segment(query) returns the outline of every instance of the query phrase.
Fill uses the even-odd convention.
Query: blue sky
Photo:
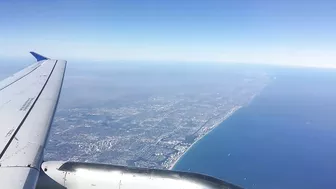
[[[62,58],[70,60],[100,60],[104,61],[115,60],[182,61],[233,62],[328,66],[336,66],[336,2],[329,0],[295,0],[169,0],[110,0],[102,1],[94,0],[90,1],[66,0],[42,1],[43,0],[19,1],[0,1],[0,57],[26,57],[31,49],[53,57]]]

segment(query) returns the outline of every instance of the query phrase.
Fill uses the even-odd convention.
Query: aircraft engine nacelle
[[[239,189],[241,188],[231,184],[209,176],[199,174],[165,170],[137,168],[130,168],[130,167],[91,163],[69,162],[53,161],[48,162],[44,162],[41,166],[40,174],[37,188],[64,189],[64,188],[71,189],[135,189],[133,188],[142,189],[190,189]]]

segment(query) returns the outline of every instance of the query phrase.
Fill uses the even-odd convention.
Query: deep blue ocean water
[[[247,188],[270,189],[295,189],[299,188],[306,189],[336,189],[336,72],[332,71],[313,69],[280,69],[271,71],[275,79],[248,105],[239,110],[196,144],[185,154],[175,166],[173,170],[179,170],[197,172],[207,174]]]

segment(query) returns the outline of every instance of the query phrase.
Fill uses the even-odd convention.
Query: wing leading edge
[[[43,151],[60,94],[61,89],[66,66],[66,61],[49,59],[36,53],[30,52],[36,58],[37,62],[6,79],[0,82],[0,168],[0,181],[3,188],[35,188],[39,173],[43,155]]]

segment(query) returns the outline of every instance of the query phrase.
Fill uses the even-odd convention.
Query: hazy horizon
[[[322,67],[335,67],[336,63],[335,23],[336,19],[335,2],[326,0],[318,1],[309,0],[289,1],[242,0],[238,1],[201,0],[191,1],[171,1],[151,0],[137,1],[133,0],[123,1],[118,0],[112,1],[67,1],[63,0],[55,1],[44,1],[32,0],[13,3],[9,2],[0,2],[0,21],[2,29],[0,33],[0,57],[28,58],[27,52],[32,50],[51,57],[63,59],[70,61],[111,61],[115,60],[144,61],[219,62],[235,62]]]

